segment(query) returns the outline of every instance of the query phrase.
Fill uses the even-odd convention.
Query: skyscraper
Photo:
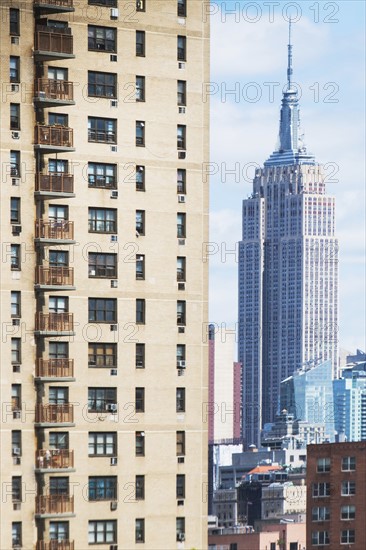
[[[239,246],[239,360],[243,365],[243,435],[247,444],[258,444],[260,427],[265,423],[273,421],[278,407],[280,382],[289,376],[305,362],[330,359],[335,373],[337,366],[337,310],[338,247],[335,231],[335,198],[326,194],[325,177],[322,167],[307,150],[300,129],[298,92],[292,81],[291,23],[288,52],[287,86],[283,93],[280,122],[278,147],[261,168],[256,170],[251,197],[243,201],[242,222],[242,239]]]
[[[208,104],[201,100],[202,80],[209,81],[209,25],[202,20],[203,0],[192,2],[185,0],[8,0],[0,3],[2,104],[0,109],[2,178],[0,209],[1,233],[1,300],[0,387],[2,404],[0,430],[2,503],[0,549],[18,548],[42,550],[129,549],[137,547],[166,550],[207,546],[207,505],[201,494],[207,483],[207,423],[203,422],[201,404],[207,401],[207,344],[202,343],[201,328],[207,321],[207,264],[201,261],[202,242],[208,242],[208,186],[202,182],[202,164],[208,160]]]

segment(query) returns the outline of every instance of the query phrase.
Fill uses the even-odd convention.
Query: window
[[[138,543],[144,543],[145,541],[145,520],[141,518],[137,518],[136,520],[135,518],[135,542]]]
[[[136,323],[139,324],[145,324],[145,299],[136,299]]]
[[[88,71],[88,96],[92,97],[115,98],[117,97],[117,75],[113,73],[109,73],[92,71]]]
[[[187,7],[186,0],[177,0],[177,15],[180,17],[186,17],[187,13]]]
[[[113,343],[88,343],[88,368],[117,368],[117,344]]]
[[[325,497],[330,496],[330,483],[326,483],[323,482],[319,483],[313,483],[312,494],[313,497]]]
[[[88,51],[100,51],[117,52],[116,43],[116,29],[114,28],[103,27],[91,25],[88,25]]]
[[[136,456],[144,456],[145,454],[145,433],[140,431],[139,431],[135,433],[135,452]]]
[[[136,11],[139,12],[144,12],[145,10],[145,1],[147,0],[136,0]]]
[[[186,258],[184,257],[177,257],[177,281],[182,282],[186,281]]]
[[[117,520],[103,520],[95,521],[89,521],[88,530],[88,544],[108,544],[117,542]]]
[[[176,527],[177,541],[183,541],[185,538],[185,518],[183,517],[177,517],[176,520]]]
[[[11,254],[11,270],[20,270],[21,268],[20,254],[21,248],[20,250],[20,245],[15,244],[11,244],[10,250]]]
[[[178,169],[177,172],[177,193],[180,194],[185,194],[186,192],[186,170],[184,169]]]
[[[135,387],[135,412],[144,412],[145,408],[145,388],[141,387],[137,387],[136,389]]]
[[[89,232],[106,233],[117,233],[117,209],[97,208],[89,208],[88,215],[88,222]]]
[[[136,343],[135,352],[135,364],[136,368],[145,368],[145,344],[141,343]]]
[[[329,472],[331,463],[330,458],[319,458],[317,461],[317,472],[320,473]]]
[[[69,539],[69,523],[64,521],[59,522],[57,521],[50,521],[49,528],[49,537],[51,541],[55,541],[59,542],[68,541]],[[53,544],[50,544],[51,549]]]
[[[185,432],[183,431],[177,431],[176,434],[176,452],[177,456],[181,456],[185,455]]]
[[[136,34],[136,56],[140,56],[144,57],[145,55],[145,31],[138,31],[137,29]]]
[[[355,530],[349,530],[342,530],[340,540],[341,544],[351,544],[355,543]]]
[[[177,388],[176,391],[176,412],[185,412],[185,388]]]
[[[69,433],[67,432],[50,432],[49,435],[49,448],[53,450],[56,449],[65,449],[65,450],[69,449]]]
[[[141,102],[145,101],[145,77],[143,76],[136,76],[136,100],[137,102]]]
[[[68,388],[66,387],[50,387],[49,390],[49,403],[55,405],[60,405],[67,404],[68,402]]]
[[[299,550],[298,543],[296,542],[290,542],[289,549],[290,550]]]
[[[10,82],[13,83],[20,83],[20,58],[17,56],[10,56]]]
[[[21,338],[11,338],[11,360],[12,364],[17,364],[21,363]]]
[[[144,500],[145,498],[145,476],[143,475],[136,475],[135,480],[135,499],[138,500]]]
[[[186,149],[186,126],[184,125],[177,125],[177,148],[180,149]]]
[[[66,114],[49,112],[48,115],[48,124],[52,126],[57,126],[68,127],[68,115]]]
[[[49,253],[49,266],[52,267],[67,267],[68,265],[68,252],[64,251],[50,250]]]
[[[51,159],[51,157],[48,161],[48,169],[49,173],[54,173],[59,174],[68,173],[68,162],[67,160],[55,159]]]
[[[21,502],[22,500],[22,478],[19,476],[13,476],[12,479],[12,501],[15,502]]]
[[[21,315],[21,292],[19,291],[11,291],[11,317],[20,317]]]
[[[136,191],[145,191],[145,167],[137,164],[136,169]]]
[[[143,210],[136,210],[136,232],[138,236],[145,235],[145,211]]]
[[[186,214],[184,213],[177,213],[177,237],[180,238],[185,238],[186,236]]]
[[[20,210],[21,198],[11,197],[10,202],[10,222],[13,223],[20,223],[21,219],[20,214]]]
[[[10,8],[9,13],[9,34],[12,35],[19,36],[20,34],[20,13],[19,9],[16,9]]]
[[[342,471],[355,471],[356,469],[356,458],[354,457],[343,457],[342,460],[342,468],[341,466]]]
[[[186,323],[186,302],[184,301],[179,300],[178,302],[177,300],[177,325],[185,325]]]
[[[117,299],[89,298],[89,322],[106,323],[115,323],[117,320]]]
[[[49,358],[52,359],[65,359],[69,357],[68,342],[49,342]]]
[[[136,279],[139,280],[144,280],[145,278],[145,255],[138,254],[137,256],[136,254]]]
[[[312,521],[325,521],[330,519],[330,509],[327,507],[314,507],[312,510]]]
[[[185,106],[186,104],[186,81],[178,80],[177,83],[177,102],[178,106]]]
[[[11,103],[10,106],[10,129],[13,130],[20,130],[20,104],[16,103]]]
[[[91,5],[97,5],[111,7],[116,7],[117,5],[117,0],[88,0],[88,4]]]
[[[89,162],[88,165],[88,187],[100,188],[115,189],[117,188],[116,165],[114,164],[97,163]]]
[[[145,146],[145,123],[142,121],[136,121],[136,146]]]
[[[186,61],[186,37],[184,36],[178,36],[177,39],[177,57],[178,61]]]
[[[69,478],[67,477],[50,477],[50,479],[49,490],[51,495],[61,495],[68,496],[69,494]]]
[[[16,151],[12,150],[11,152],[10,150],[10,172],[11,176],[16,177],[20,177],[21,173],[20,166],[21,168],[20,155],[20,151]]]
[[[20,522],[12,522],[12,547],[15,547],[22,546],[22,523]]]
[[[112,404],[116,406],[117,402],[117,392],[116,388],[106,388],[100,387],[96,388],[90,387],[88,390],[88,411],[93,412],[104,412],[108,411],[112,412],[116,412],[115,407],[111,407]]]
[[[63,313],[67,313],[68,311],[68,297],[60,296],[50,296],[49,298],[49,302],[48,309],[50,313],[57,313],[55,314]]]
[[[22,452],[22,432],[19,430],[12,430],[11,435],[11,442],[12,456],[21,456]]]
[[[88,443],[88,456],[113,456],[117,454],[117,432],[89,432]]]
[[[58,224],[58,227],[64,227],[65,223],[64,222],[68,220],[68,206],[60,205],[55,205],[57,204],[51,205],[50,203],[48,210],[48,217],[50,221],[54,224]]]
[[[88,272],[89,278],[117,278],[117,254],[97,253],[89,253],[88,258]]]
[[[47,69],[47,75],[48,79],[55,80],[68,80],[68,69],[64,68],[48,66]]]
[[[176,498],[178,499],[185,498],[185,475],[183,474],[178,474],[176,477]]]
[[[330,542],[328,531],[316,531],[312,532],[312,545],[328,545]]]
[[[117,123],[116,119],[101,118],[93,117],[88,117],[88,142],[104,143],[117,144],[117,137],[116,133]]]
[[[341,519],[344,520],[351,520],[355,519],[356,506],[352,505],[341,506]]]
[[[185,361],[186,357],[186,349],[185,344],[177,344],[176,353],[177,366],[181,361]]]
[[[356,493],[356,483],[353,481],[342,481],[341,490],[341,494],[342,496],[346,496],[355,495]]]
[[[100,476],[96,476],[94,477],[89,477],[89,484],[88,489],[89,501],[110,500],[117,500],[117,477],[115,476],[104,477]]]

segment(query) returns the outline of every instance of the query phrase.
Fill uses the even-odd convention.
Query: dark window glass
[[[141,165],[137,165],[136,168],[136,191],[145,191],[145,167]]]
[[[117,254],[95,253],[89,253],[88,258],[88,270],[89,278],[117,278]]]
[[[145,31],[138,31],[137,29],[136,34],[136,56],[145,56]]]
[[[116,388],[107,388],[100,387],[96,388],[88,388],[88,410],[94,412],[117,412],[116,406],[117,402],[117,392]]]
[[[135,479],[135,496],[136,500],[144,500],[145,496],[145,476],[141,475],[137,475]]]
[[[117,209],[95,208],[89,208],[88,215],[88,222],[89,232],[108,233],[117,233]]]
[[[89,298],[89,322],[106,323],[115,323],[117,320],[117,300],[115,299],[93,298]]]
[[[178,61],[186,61],[186,37],[184,36],[178,36],[177,39],[177,57]]]
[[[10,8],[9,13],[9,31],[10,35],[16,35],[16,36],[20,35],[20,11],[21,10],[17,9]]]
[[[185,498],[185,475],[183,474],[178,474],[176,477],[176,496],[178,499],[181,498]]]
[[[177,102],[178,106],[185,106],[186,104],[186,81],[178,80],[177,83]]]
[[[117,477],[115,476],[106,477],[98,476],[89,477],[89,501],[108,500],[117,500]]]
[[[136,101],[141,102],[145,101],[145,77],[143,76],[136,76]]]
[[[144,543],[145,541],[145,520],[141,518],[139,518],[135,520],[135,542],[138,543]]]
[[[88,25],[88,50],[95,51],[100,51],[117,52],[117,48],[116,41],[117,32],[115,28],[103,27],[96,26],[92,25]]]
[[[136,343],[135,354],[135,364],[136,368],[145,368],[145,344],[141,343]]]
[[[88,186],[98,188],[117,189],[117,179],[116,174],[117,172],[115,164],[96,163],[88,162]]]
[[[136,323],[139,324],[145,324],[145,300],[143,299],[136,299]]]
[[[20,58],[16,56],[10,56],[10,82],[13,83],[19,83],[20,81]]]
[[[88,366],[92,368],[94,367],[105,368],[117,368],[117,345],[113,343],[88,343]]]
[[[142,121],[136,121],[136,146],[145,146],[145,123]]]
[[[145,388],[138,387],[140,388],[135,388],[135,412],[144,412],[145,408]]]
[[[92,97],[96,97],[117,98],[117,75],[112,73],[96,72],[92,71],[88,71],[88,95]]]
[[[20,104],[16,103],[11,103],[10,106],[10,129],[15,130],[20,130]]]
[[[99,118],[93,117],[88,117],[88,142],[105,143],[113,144],[117,143],[117,136],[116,131],[117,127],[117,123],[116,119]]]

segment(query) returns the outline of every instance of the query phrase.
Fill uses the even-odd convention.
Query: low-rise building
[[[306,524],[302,522],[285,523],[279,523],[267,524],[261,527],[261,530],[254,530],[249,527],[243,527],[209,531],[209,550],[306,550]]]

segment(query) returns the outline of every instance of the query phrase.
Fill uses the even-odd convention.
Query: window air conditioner
[[[178,202],[181,203],[185,203],[186,201],[186,199],[185,195],[178,195]]]
[[[110,102],[110,106],[114,108],[118,107],[118,101],[116,100],[111,100]]]
[[[180,464],[185,462],[185,457],[183,456],[178,456],[177,458],[177,462],[180,463]]]
[[[14,92],[19,92],[19,84],[11,84],[11,91]]]
[[[117,55],[113,54],[111,54],[110,57],[110,61],[113,62],[117,62]]]
[[[181,542],[185,541],[185,533],[178,533],[177,536],[177,540]]]
[[[106,411],[114,413],[116,413],[118,408],[117,404],[112,404],[108,403],[107,405],[106,403]]]
[[[19,178],[12,178],[12,185],[15,186],[19,186],[20,180]]]
[[[116,376],[118,374],[118,370],[116,369],[111,369],[110,371],[110,375],[112,376]]]
[[[118,197],[118,191],[111,191],[111,193],[110,198],[115,199],[119,198]]]
[[[178,239],[178,245],[185,245],[185,239]]]
[[[185,69],[185,62],[178,62],[178,69]]]
[[[20,456],[21,454],[21,448],[17,447],[13,447],[12,450],[12,454],[16,456]]]
[[[111,280],[111,288],[117,288],[118,286],[118,280],[114,279],[116,280]]]
[[[12,139],[16,139],[16,140],[20,139],[20,132],[18,131],[12,131],[11,135]]]
[[[11,44],[15,45],[19,45],[19,37],[17,36],[12,36],[11,39]]]
[[[177,363],[177,368],[186,368],[186,361],[184,360],[178,360]]]
[[[185,289],[185,283],[183,282],[179,282],[178,285],[178,290],[184,291]]]
[[[119,16],[119,10],[116,8],[112,8],[110,11],[110,19],[113,20],[117,20]]]
[[[184,500],[177,500],[177,505],[179,506],[183,506],[184,504]]]
[[[179,114],[185,114],[186,112],[186,107],[184,106],[179,106],[178,110]]]
[[[116,324],[111,324],[110,326],[110,330],[113,331],[117,331],[118,329],[118,325]]]
[[[186,159],[186,151],[178,151],[178,159]]]
[[[15,410],[17,411],[13,411],[13,419],[20,419],[21,417],[21,411],[19,410]]]
[[[22,230],[22,226],[20,225],[12,225],[12,231],[13,235],[18,235],[20,234]]]
[[[185,333],[185,327],[183,326],[179,326],[178,329],[178,333]]]
[[[110,510],[113,511],[117,510],[118,505],[117,501],[112,501],[110,504]]]
[[[111,152],[117,152],[117,146],[116,145],[112,145],[111,148]]]
[[[116,235],[111,235],[111,242],[117,242],[118,240],[118,236]]]
[[[110,461],[110,465],[113,466],[117,465],[118,460],[117,457],[111,457]]]

